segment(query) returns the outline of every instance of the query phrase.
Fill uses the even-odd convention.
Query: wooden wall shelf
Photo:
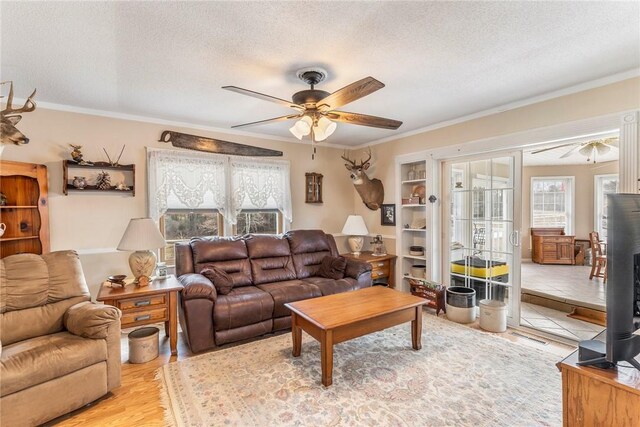
[[[130,194],[135,197],[135,164],[125,165],[111,165],[110,163],[102,162],[97,162],[93,164],[82,165],[73,161],[65,160],[63,162],[63,193],[67,196],[69,191],[80,193],[83,192],[93,192]],[[100,171],[105,170],[120,171],[124,173],[126,180],[130,180],[129,190],[118,190],[114,184],[108,189],[99,189],[94,185],[88,185],[81,189],[74,187],[71,182],[69,174],[69,169],[79,169],[95,171],[95,176]]]

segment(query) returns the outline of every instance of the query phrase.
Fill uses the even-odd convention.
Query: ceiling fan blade
[[[232,126],[232,128],[236,128],[254,126],[259,125],[284,121],[293,119],[298,118],[302,116],[301,114],[292,114],[294,115],[290,115],[284,116],[268,119],[252,122]]]
[[[329,118],[335,121],[358,125],[394,130],[399,128],[403,122],[391,119],[356,113],[337,111],[331,111],[325,115]]]
[[[580,144],[578,143],[566,143],[568,144],[563,144],[552,147],[542,149],[533,151],[532,150],[531,154],[535,154],[560,148],[573,145]]]
[[[222,89],[228,90],[234,92],[254,97],[260,99],[272,102],[291,108],[303,111],[305,109],[304,106],[279,98],[257,92],[250,90],[234,86],[223,86]]]
[[[581,145],[576,145],[560,157],[560,159],[566,158],[572,155],[580,146]]]
[[[372,77],[367,77],[346,86],[334,92],[317,103],[317,107],[323,109],[324,111],[333,110],[366,96],[386,86],[381,82]]]

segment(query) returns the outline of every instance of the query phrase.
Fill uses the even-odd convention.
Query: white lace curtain
[[[285,161],[265,160],[238,158],[230,158],[231,182],[231,196],[230,211],[234,219],[242,209],[278,209],[287,221],[292,222],[292,206],[290,188],[290,171],[289,162]]]
[[[208,154],[198,154],[180,151],[148,149],[147,153],[149,209],[150,216],[156,221],[170,209],[217,209],[231,225],[236,223],[238,213],[243,209],[278,209],[288,221],[292,221],[292,214],[289,172],[289,162],[283,161],[250,159]]]

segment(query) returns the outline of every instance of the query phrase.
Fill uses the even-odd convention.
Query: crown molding
[[[75,113],[131,121],[156,124],[179,127],[218,133],[236,136],[241,136],[273,141],[288,143],[301,144],[309,146],[312,144],[307,140],[302,141],[295,138],[288,138],[265,134],[249,132],[192,123],[162,119],[146,116],[80,107],[63,104],[52,103],[44,101],[36,101],[38,107],[50,110]],[[318,148],[326,147],[340,149],[351,149],[351,147],[345,145],[320,142]],[[24,102],[27,100],[22,98],[14,98],[17,103]]]
[[[496,114],[560,97],[604,86],[632,78],[640,76],[640,69],[633,69],[605,77],[536,96],[506,104],[496,107],[438,123],[410,131],[398,134],[351,147],[351,150],[357,150],[377,145],[423,133],[454,125],[475,119],[484,117]]]

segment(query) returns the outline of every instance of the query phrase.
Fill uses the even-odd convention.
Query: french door
[[[443,281],[452,286],[464,286],[476,289],[476,304],[483,299],[491,299],[505,302],[508,309],[508,323],[514,327],[520,324],[520,260],[521,174],[522,152],[511,152],[489,157],[476,156],[443,161],[442,193],[444,198],[443,209]]]

